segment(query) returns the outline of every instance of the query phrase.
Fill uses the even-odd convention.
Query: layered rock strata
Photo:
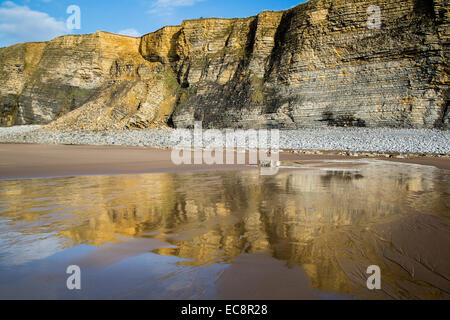
[[[124,37],[103,32],[82,36],[65,36],[46,43],[28,43],[0,49],[0,124],[4,126],[23,124],[46,124],[58,119],[52,126],[56,128],[95,130],[158,127],[167,125],[183,128],[192,127],[195,121],[202,121],[205,128],[271,128],[292,129],[306,127],[335,126],[437,128],[450,128],[449,106],[449,0],[405,0],[397,1],[375,0],[311,0],[284,12],[264,12],[254,17],[242,19],[204,19],[184,21],[181,26],[167,27],[139,38]],[[372,5],[380,9],[380,28],[369,28],[376,12],[368,10]]]

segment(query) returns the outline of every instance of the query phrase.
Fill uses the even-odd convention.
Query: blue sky
[[[32,41],[46,41],[64,34],[79,34],[90,33],[100,30],[137,36],[154,31],[166,25],[179,25],[184,19],[193,19],[201,17],[246,17],[254,15],[264,10],[282,10],[290,8],[305,1],[301,0],[229,0],[225,1],[211,0],[132,0],[128,1],[116,0],[0,0],[0,47],[8,46],[16,43]],[[72,15],[67,13],[67,8],[72,5],[79,6],[81,13],[81,30],[68,30],[66,21]]]

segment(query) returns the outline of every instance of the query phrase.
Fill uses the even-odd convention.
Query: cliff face
[[[148,62],[139,53],[140,39],[115,35],[103,32],[88,35],[61,37],[47,43],[39,43],[21,44],[0,50],[0,56],[0,121],[1,125],[46,124],[58,119],[54,126],[60,129],[72,128],[101,130],[111,128],[118,129],[155,120],[167,121],[173,109],[169,102],[175,103],[174,93],[168,92],[175,86],[170,83],[170,77],[175,78],[169,71],[165,72],[161,65]]]
[[[205,127],[264,128],[276,127],[288,129],[334,125],[341,126],[450,128],[448,105],[449,95],[449,0],[404,0],[398,1],[376,0],[312,0],[285,12],[264,12],[248,19],[212,19],[190,20],[177,27],[167,27],[138,39],[103,33],[81,36],[62,37],[46,43],[18,45],[0,50],[0,125],[48,123],[64,115],[52,126],[60,128],[72,127],[90,129],[148,127],[166,124],[190,128],[196,120],[203,120]],[[366,24],[371,14],[366,11],[372,4],[381,8],[381,29],[369,29]]]

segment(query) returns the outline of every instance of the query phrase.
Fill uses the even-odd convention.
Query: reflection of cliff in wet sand
[[[16,232],[39,233],[55,231],[64,239],[66,246],[89,244],[101,247],[77,262],[89,268],[98,268],[151,251],[159,255],[184,258],[177,264],[188,272],[215,265],[231,265],[214,276],[217,298],[319,298],[323,292],[372,298],[450,298],[450,256],[447,249],[450,243],[448,172],[429,167],[389,164],[382,162],[356,162],[351,165],[332,162],[311,165],[295,170],[285,170],[275,177],[261,177],[255,171],[212,173],[177,173],[142,176],[86,177],[63,179],[1,182],[4,192],[0,193],[1,215]],[[376,264],[382,268],[382,291],[366,290],[367,266]],[[55,197],[39,210],[39,198]],[[67,214],[63,218],[50,214],[56,210]],[[138,239],[120,242],[117,236]],[[179,276],[168,274],[162,281]]]

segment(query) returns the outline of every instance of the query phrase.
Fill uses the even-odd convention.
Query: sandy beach
[[[281,169],[276,176],[262,176],[257,168],[249,166],[174,166],[170,160],[170,151],[140,148],[19,145],[1,145],[0,150],[0,221],[0,298],[47,299],[57,296],[61,299],[288,299],[448,299],[450,290],[449,275],[449,196],[448,191],[449,171],[436,169],[449,164],[444,158],[398,159],[394,161],[422,162],[428,166],[402,165],[389,161],[360,160],[334,154],[311,155],[281,154]],[[66,289],[66,268],[70,265],[79,266],[84,274],[82,291],[74,293]],[[366,268],[371,265],[379,266],[382,273],[382,290],[371,291],[366,288]],[[58,177],[40,180],[36,177]]]
[[[1,144],[0,149],[0,179],[13,179],[36,178],[90,175],[106,175],[152,173],[191,171],[224,170],[238,170],[250,167],[243,165],[184,165],[176,166],[171,160],[171,150],[167,150],[141,147],[90,146],[41,145],[27,144]],[[338,160],[347,160],[362,159],[366,157],[347,157],[330,152],[320,155],[299,155],[288,152],[284,152],[280,154],[280,161]],[[436,167],[442,169],[450,170],[450,157],[414,157],[406,159],[400,159],[379,157],[379,159],[398,162],[411,163]]]
[[[171,150],[137,147],[91,146],[38,145],[26,144],[5,144],[0,146],[0,179],[13,179],[57,177],[92,175],[142,174],[149,173],[161,173],[189,171],[228,170],[235,170],[249,168],[244,165],[224,165],[219,167],[204,164],[200,165],[175,165],[171,160]],[[285,161],[299,160],[298,156],[286,153],[281,155],[281,159]]]

